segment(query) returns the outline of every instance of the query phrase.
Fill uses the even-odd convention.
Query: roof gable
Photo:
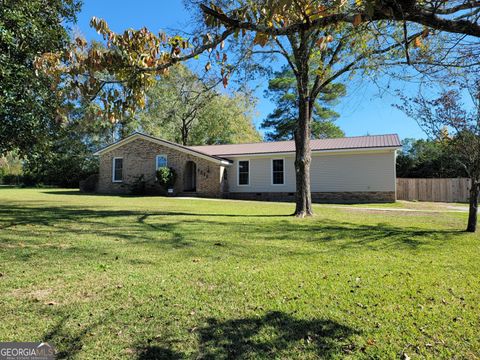
[[[121,140],[107,146],[101,149],[94,153],[94,155],[101,155],[118,148],[131,142],[137,139],[141,139],[155,143],[198,157],[221,164],[226,165],[230,164],[230,161],[214,155],[207,154],[202,152],[179,144],[137,132]]]

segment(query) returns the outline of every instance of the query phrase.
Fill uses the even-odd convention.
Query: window
[[[272,184],[275,185],[283,185],[284,183],[284,160],[282,159],[273,159],[272,162]]]
[[[249,162],[248,160],[246,161],[239,161],[238,164],[238,185],[249,185]]]
[[[167,162],[167,156],[165,155],[157,155],[156,158],[156,168],[157,170],[162,167],[167,167],[168,163]]]
[[[114,182],[122,182],[123,180],[123,158],[113,158],[112,180]]]

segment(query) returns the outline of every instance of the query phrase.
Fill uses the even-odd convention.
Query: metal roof
[[[310,142],[312,151],[319,151],[357,149],[386,148],[390,147],[395,148],[401,147],[401,143],[398,134],[387,134],[385,135],[374,135],[338,138],[324,139],[317,139]],[[295,152],[295,145],[294,141],[281,141],[279,142],[269,142],[242,144],[216,145],[192,146],[188,148],[212,156],[218,156],[277,153]]]

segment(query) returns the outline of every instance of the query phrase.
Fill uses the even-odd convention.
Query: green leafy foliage
[[[40,183],[68,187],[79,187],[79,181],[86,179],[91,174],[98,173],[98,159],[93,155],[93,151],[113,140],[112,125],[92,116],[88,108],[83,111],[76,110],[71,112],[67,121],[61,124],[55,133],[50,134],[48,141],[36,145],[24,159],[23,171],[33,183]],[[106,127],[96,126],[102,124]]]
[[[69,36],[64,24],[75,20],[75,15],[79,10],[81,1],[73,0],[3,0],[0,5],[0,153],[17,148],[22,154],[26,154],[35,145],[47,140],[50,135],[56,131],[60,118],[57,111],[61,101],[55,80],[40,73],[36,74],[36,69],[34,65],[36,57],[44,53],[58,52],[64,49],[69,43]]]
[[[24,165],[24,179],[28,179],[26,185],[42,184],[59,186],[73,188],[77,188],[80,181],[85,179],[90,175],[98,172],[98,159],[93,156],[91,151],[81,142],[76,140],[65,141],[65,139],[58,139],[39,151],[34,152],[26,158]]]
[[[87,179],[90,175],[98,172],[98,159],[92,155],[94,151],[129,134],[135,129],[135,121],[127,117],[113,124],[104,120],[103,116],[98,114],[98,107],[93,103],[86,102],[74,107],[69,107],[68,115],[58,127],[55,132],[50,133],[48,138],[40,144],[36,144],[24,158],[23,163],[24,180],[29,180],[31,185],[38,184],[52,185],[68,187],[78,187],[80,181]]]
[[[255,109],[256,99],[248,93],[236,93],[232,95],[221,95],[214,97],[199,115],[198,121],[191,134],[191,143],[196,145],[205,144],[227,144],[252,143],[262,141],[262,137],[253,124],[253,118],[255,114]]]
[[[175,184],[177,177],[177,175],[174,169],[170,167],[160,167],[156,172],[156,177],[157,181],[161,187],[162,186],[165,189],[173,188]]]
[[[397,155],[397,176],[403,178],[444,178],[467,177],[467,173],[459,160],[458,154],[454,150],[448,142],[429,140],[404,139],[402,142],[403,147],[401,152]]]
[[[294,133],[296,129],[298,120],[298,91],[295,76],[292,70],[284,66],[282,70],[274,73],[274,78],[270,80],[266,95],[275,103],[276,107],[261,124],[262,128],[267,129],[266,138],[273,141],[293,139]],[[344,84],[331,83],[323,88],[319,94],[314,104],[311,126],[311,132],[312,138],[332,138],[344,136],[344,132],[333,122],[338,118],[339,114],[332,110],[331,106],[336,104],[340,97],[344,96],[346,91]],[[314,82],[314,76],[311,76],[311,81]]]
[[[80,181],[86,179],[91,174],[98,173],[98,159],[92,155],[92,148],[87,145],[83,139],[84,134],[76,134],[71,127],[61,129],[47,141],[33,147],[28,155],[20,158],[16,152],[10,152],[0,158],[0,182],[6,185],[22,185],[26,186],[43,185],[52,185],[73,188],[78,187]]]
[[[253,142],[262,140],[260,135],[252,124],[253,112],[256,101],[251,95],[236,93],[232,95],[223,94],[216,90],[217,83],[214,79],[202,78],[183,65],[177,65],[166,75],[157,81],[147,92],[147,103],[146,108],[138,113],[136,117],[139,128],[146,133],[185,145],[193,145],[231,143]]]
[[[22,173],[22,168],[23,164],[21,159],[16,151],[11,151],[0,157],[0,182],[6,184],[10,184],[15,182],[19,177]]]
[[[220,45],[234,31],[228,30],[221,34],[212,34],[207,33],[190,38],[185,38],[179,35],[170,36],[163,32],[155,33],[143,28],[137,30],[129,29],[119,34],[112,31],[105,20],[93,17],[90,24],[104,39],[103,43],[89,43],[80,36],[75,37],[66,49],[54,53],[48,52],[38,57],[35,62],[35,66],[39,73],[46,74],[58,85],[63,83],[68,90],[62,94],[64,101],[73,101],[87,98],[98,103],[99,113],[113,125],[125,116],[132,116],[140,109],[146,106],[146,90],[153,86],[157,77],[168,74],[170,67],[180,62],[191,59]],[[217,49],[215,59],[211,59],[205,69],[207,72],[213,64],[221,66],[222,84],[227,87],[230,70],[226,53],[221,54]]]

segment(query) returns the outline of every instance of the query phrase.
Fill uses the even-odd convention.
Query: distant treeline
[[[397,177],[402,178],[445,178],[468,177],[464,168],[457,158],[455,153],[447,142],[443,142],[430,140],[418,140],[409,138],[402,141],[403,147],[397,158]]]

